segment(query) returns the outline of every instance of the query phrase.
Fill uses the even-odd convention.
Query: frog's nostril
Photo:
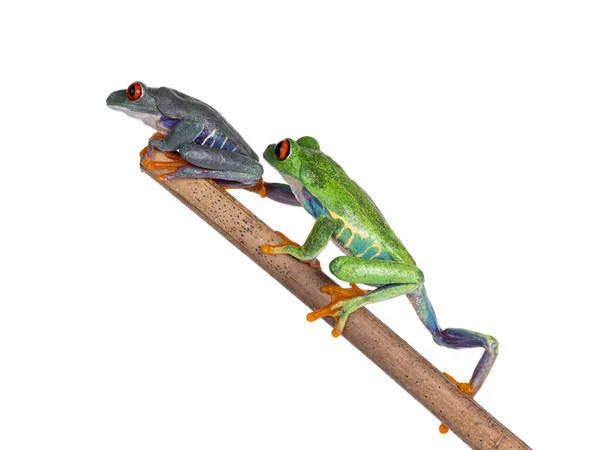
[[[109,95],[106,99],[106,103],[109,105],[113,104],[115,96],[115,92],[114,92],[110,94]]]

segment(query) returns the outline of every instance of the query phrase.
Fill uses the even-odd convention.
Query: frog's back
[[[320,200],[324,208],[332,218],[341,220],[344,224],[344,228],[334,236],[335,241],[347,254],[366,259],[386,259],[411,264],[416,263],[389,225],[380,210],[369,196],[357,183],[353,181],[337,163],[322,153],[303,166],[302,173],[306,180],[305,185],[311,194]]]
[[[161,112],[167,119],[164,123],[172,127],[183,118],[204,124],[202,131],[194,142],[199,144],[243,154],[258,160],[258,156],[232,125],[213,107],[193,97],[170,88],[162,87],[156,90],[158,99],[157,106]]]

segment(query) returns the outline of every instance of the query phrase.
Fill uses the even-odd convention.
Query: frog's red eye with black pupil
[[[138,83],[132,83],[128,88],[126,92],[127,92],[127,96],[129,100],[134,101],[140,98],[142,94],[142,88],[140,84]]]
[[[275,156],[276,156],[278,160],[285,160],[289,155],[289,148],[290,146],[288,140],[283,140],[276,145],[275,150]]]

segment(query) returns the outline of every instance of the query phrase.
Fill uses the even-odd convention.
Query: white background
[[[599,310],[598,123],[600,116],[599,16],[596,2],[395,2],[224,2],[106,2],[12,2],[2,10],[2,113],[0,367],[0,449],[230,449],[334,449],[465,448],[454,434],[439,435],[438,421],[343,339],[332,339],[327,324],[305,322],[306,308],[152,180],[138,171],[138,154],[152,130],[105,107],[106,95],[137,80],[175,88],[216,106],[258,152],[283,138],[310,134],[370,193],[425,273],[428,290],[442,326],[465,327],[494,335],[500,342],[500,358],[476,400],[533,448],[590,448],[597,439],[597,315]],[[467,381],[481,351],[453,351],[436,346],[403,297],[374,306],[372,310],[439,368]],[[303,241],[313,222],[306,212],[276,204],[246,192],[234,193],[269,225]],[[332,245],[320,259],[326,263],[339,253]],[[269,167],[265,178],[280,180]]]

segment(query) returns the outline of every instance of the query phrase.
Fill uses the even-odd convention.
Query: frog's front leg
[[[144,167],[151,170],[160,169],[169,169],[173,172],[182,167],[190,165],[190,163],[184,160],[181,155],[176,153],[168,157],[169,161],[152,161],[152,154],[155,149],[168,153],[173,152],[179,149],[181,145],[191,142],[200,134],[203,128],[202,124],[198,122],[186,120],[181,120],[176,124],[168,135],[164,135],[160,133],[156,133],[148,140],[148,145],[140,154],[143,158],[141,164]]]
[[[293,206],[300,206],[300,203],[295,196],[289,185],[281,183],[273,183],[265,182],[261,179],[255,185],[244,189],[257,193],[263,198],[268,198],[277,202]]]
[[[180,120],[172,129],[170,134],[161,138],[159,134],[155,134],[149,141],[148,146],[148,156],[150,156],[153,149],[169,152],[179,149],[181,145],[192,142],[199,136],[205,126],[200,122],[189,120]]]
[[[319,216],[316,220],[304,244],[301,246],[288,239],[284,235],[279,232],[278,233],[283,239],[282,244],[272,245],[266,244],[262,246],[263,252],[274,255],[283,254],[287,254],[292,256],[315,267],[318,267],[318,262],[315,258],[323,251],[333,234],[338,232],[344,226],[342,221],[326,216]]]
[[[268,254],[287,254],[303,261],[309,261],[317,257],[323,251],[333,234],[343,227],[343,222],[338,219],[333,219],[327,216],[319,216],[316,220],[305,242],[302,246],[294,245],[287,243],[272,245],[267,244],[262,246],[263,251]]]

